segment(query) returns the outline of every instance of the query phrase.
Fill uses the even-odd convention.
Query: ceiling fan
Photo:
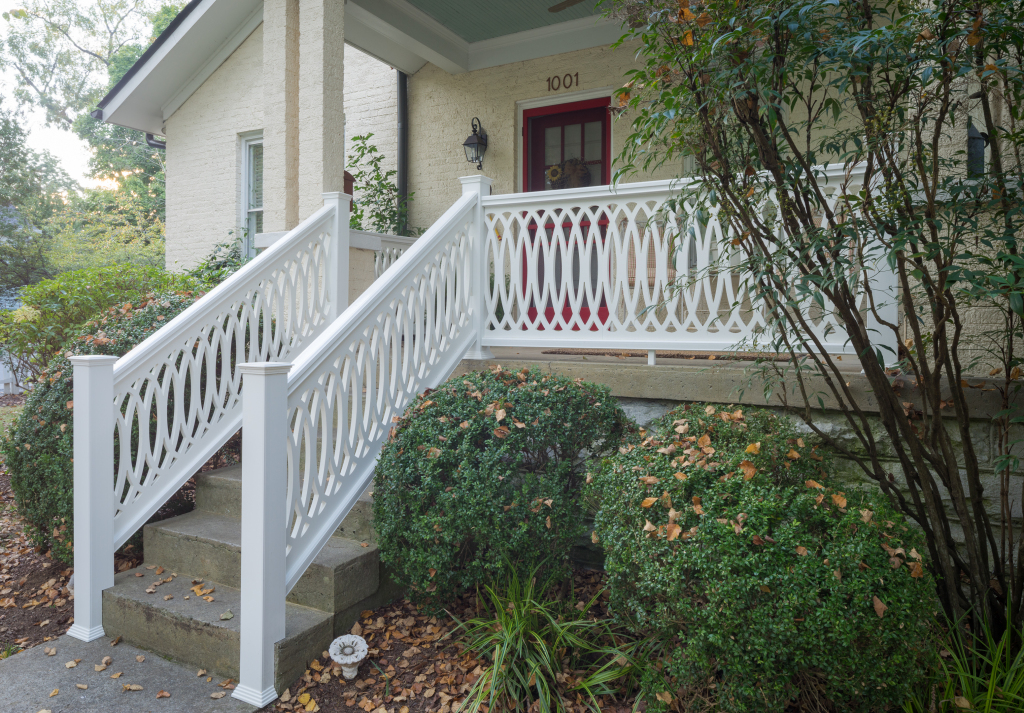
[[[554,13],[560,12],[585,1],[586,0],[564,0],[554,5],[549,7],[547,11]]]

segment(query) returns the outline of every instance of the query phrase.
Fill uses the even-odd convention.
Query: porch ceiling
[[[467,42],[471,43],[520,32],[532,30],[569,21],[598,15],[597,0],[587,0],[558,12],[552,12],[548,9],[559,4],[560,0],[491,0],[485,3],[478,0],[408,0],[411,4],[454,32]]]

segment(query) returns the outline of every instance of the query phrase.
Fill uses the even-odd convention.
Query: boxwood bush
[[[711,696],[726,711],[783,711],[795,703],[798,710],[875,711],[898,708],[922,671],[934,603],[934,585],[925,565],[923,539],[885,503],[862,492],[843,492],[831,483],[829,457],[798,437],[791,423],[763,410],[719,409],[712,405],[682,406],[602,464],[591,485],[600,503],[594,535],[605,549],[611,608],[617,617],[645,629],[663,641],[664,659],[647,679],[648,699],[656,706],[700,693]]]
[[[542,562],[565,572],[570,549],[584,531],[585,514],[581,499],[587,457],[613,452],[631,423],[603,386],[529,370],[512,372],[499,367],[452,378],[438,389],[421,394],[396,423],[378,461],[374,491],[374,521],[382,558],[415,600],[442,602],[498,575],[505,559],[527,575]]]
[[[197,296],[188,291],[170,295],[146,295],[138,306],[127,303],[114,307],[86,324],[81,333],[65,345],[59,354],[49,361],[48,369],[39,374],[35,388],[28,394],[24,408],[14,427],[0,439],[0,447],[5,455],[18,510],[28,524],[28,534],[36,545],[50,551],[55,558],[70,564],[72,560],[73,528],[73,372],[69,357],[81,355],[123,355],[194,302]]]

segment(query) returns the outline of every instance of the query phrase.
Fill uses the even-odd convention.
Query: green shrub
[[[76,339],[66,344],[62,352],[50,360],[49,369],[39,374],[35,388],[28,395],[24,409],[12,430],[0,440],[0,448],[5,456],[19,513],[26,519],[28,534],[36,545],[51,550],[54,557],[66,563],[72,562],[73,502],[73,373],[69,357],[89,354],[122,356],[194,302],[195,296],[189,292],[171,296],[149,296],[135,308],[127,304],[110,309],[97,320],[90,321]]]
[[[50,362],[67,340],[80,331],[83,323],[115,305],[140,304],[148,293],[198,289],[200,283],[193,278],[168,272],[162,268],[129,264],[120,264],[103,267],[71,271],[23,288],[20,296],[22,305],[18,310],[0,312],[0,341],[19,373],[35,376],[47,370]]]
[[[650,701],[659,693],[683,698],[697,691],[712,692],[722,710],[733,711],[782,711],[795,701],[799,710],[876,711],[901,703],[920,674],[935,602],[934,584],[922,562],[923,539],[886,504],[861,493],[845,494],[830,487],[829,457],[804,444],[790,422],[765,411],[725,412],[703,406],[681,407],[655,425],[653,431],[604,462],[591,485],[600,503],[595,532],[605,550],[612,610],[622,619],[635,622],[666,642],[663,674],[650,681]]]
[[[586,456],[615,448],[628,422],[605,387],[532,371],[509,372],[500,368],[453,378],[436,390],[419,396],[396,425],[378,460],[374,498],[374,520],[382,558],[416,599],[442,602],[496,576],[506,558],[526,573],[547,559],[561,573],[566,572],[569,550],[584,530],[584,514],[580,498]]]

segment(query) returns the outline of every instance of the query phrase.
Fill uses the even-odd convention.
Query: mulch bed
[[[463,621],[478,615],[476,596],[472,595],[459,599],[447,613],[433,615],[404,599],[389,606],[363,612],[351,632],[365,637],[370,648],[367,660],[361,665],[356,679],[348,682],[341,677],[340,666],[333,662],[325,650],[279,699],[262,710],[268,713],[278,711],[322,711],[326,713],[450,713],[456,710],[487,665],[486,661],[465,650],[457,638],[451,636],[457,624],[452,615]],[[576,599],[589,601],[603,581],[603,573],[578,569],[574,577]],[[632,711],[633,700],[601,700],[601,710],[616,713]],[[591,611],[600,616],[606,614],[598,602]],[[578,711],[590,710],[579,705]]]
[[[8,394],[0,395],[0,407],[15,407],[24,405],[25,401],[25,394]]]

